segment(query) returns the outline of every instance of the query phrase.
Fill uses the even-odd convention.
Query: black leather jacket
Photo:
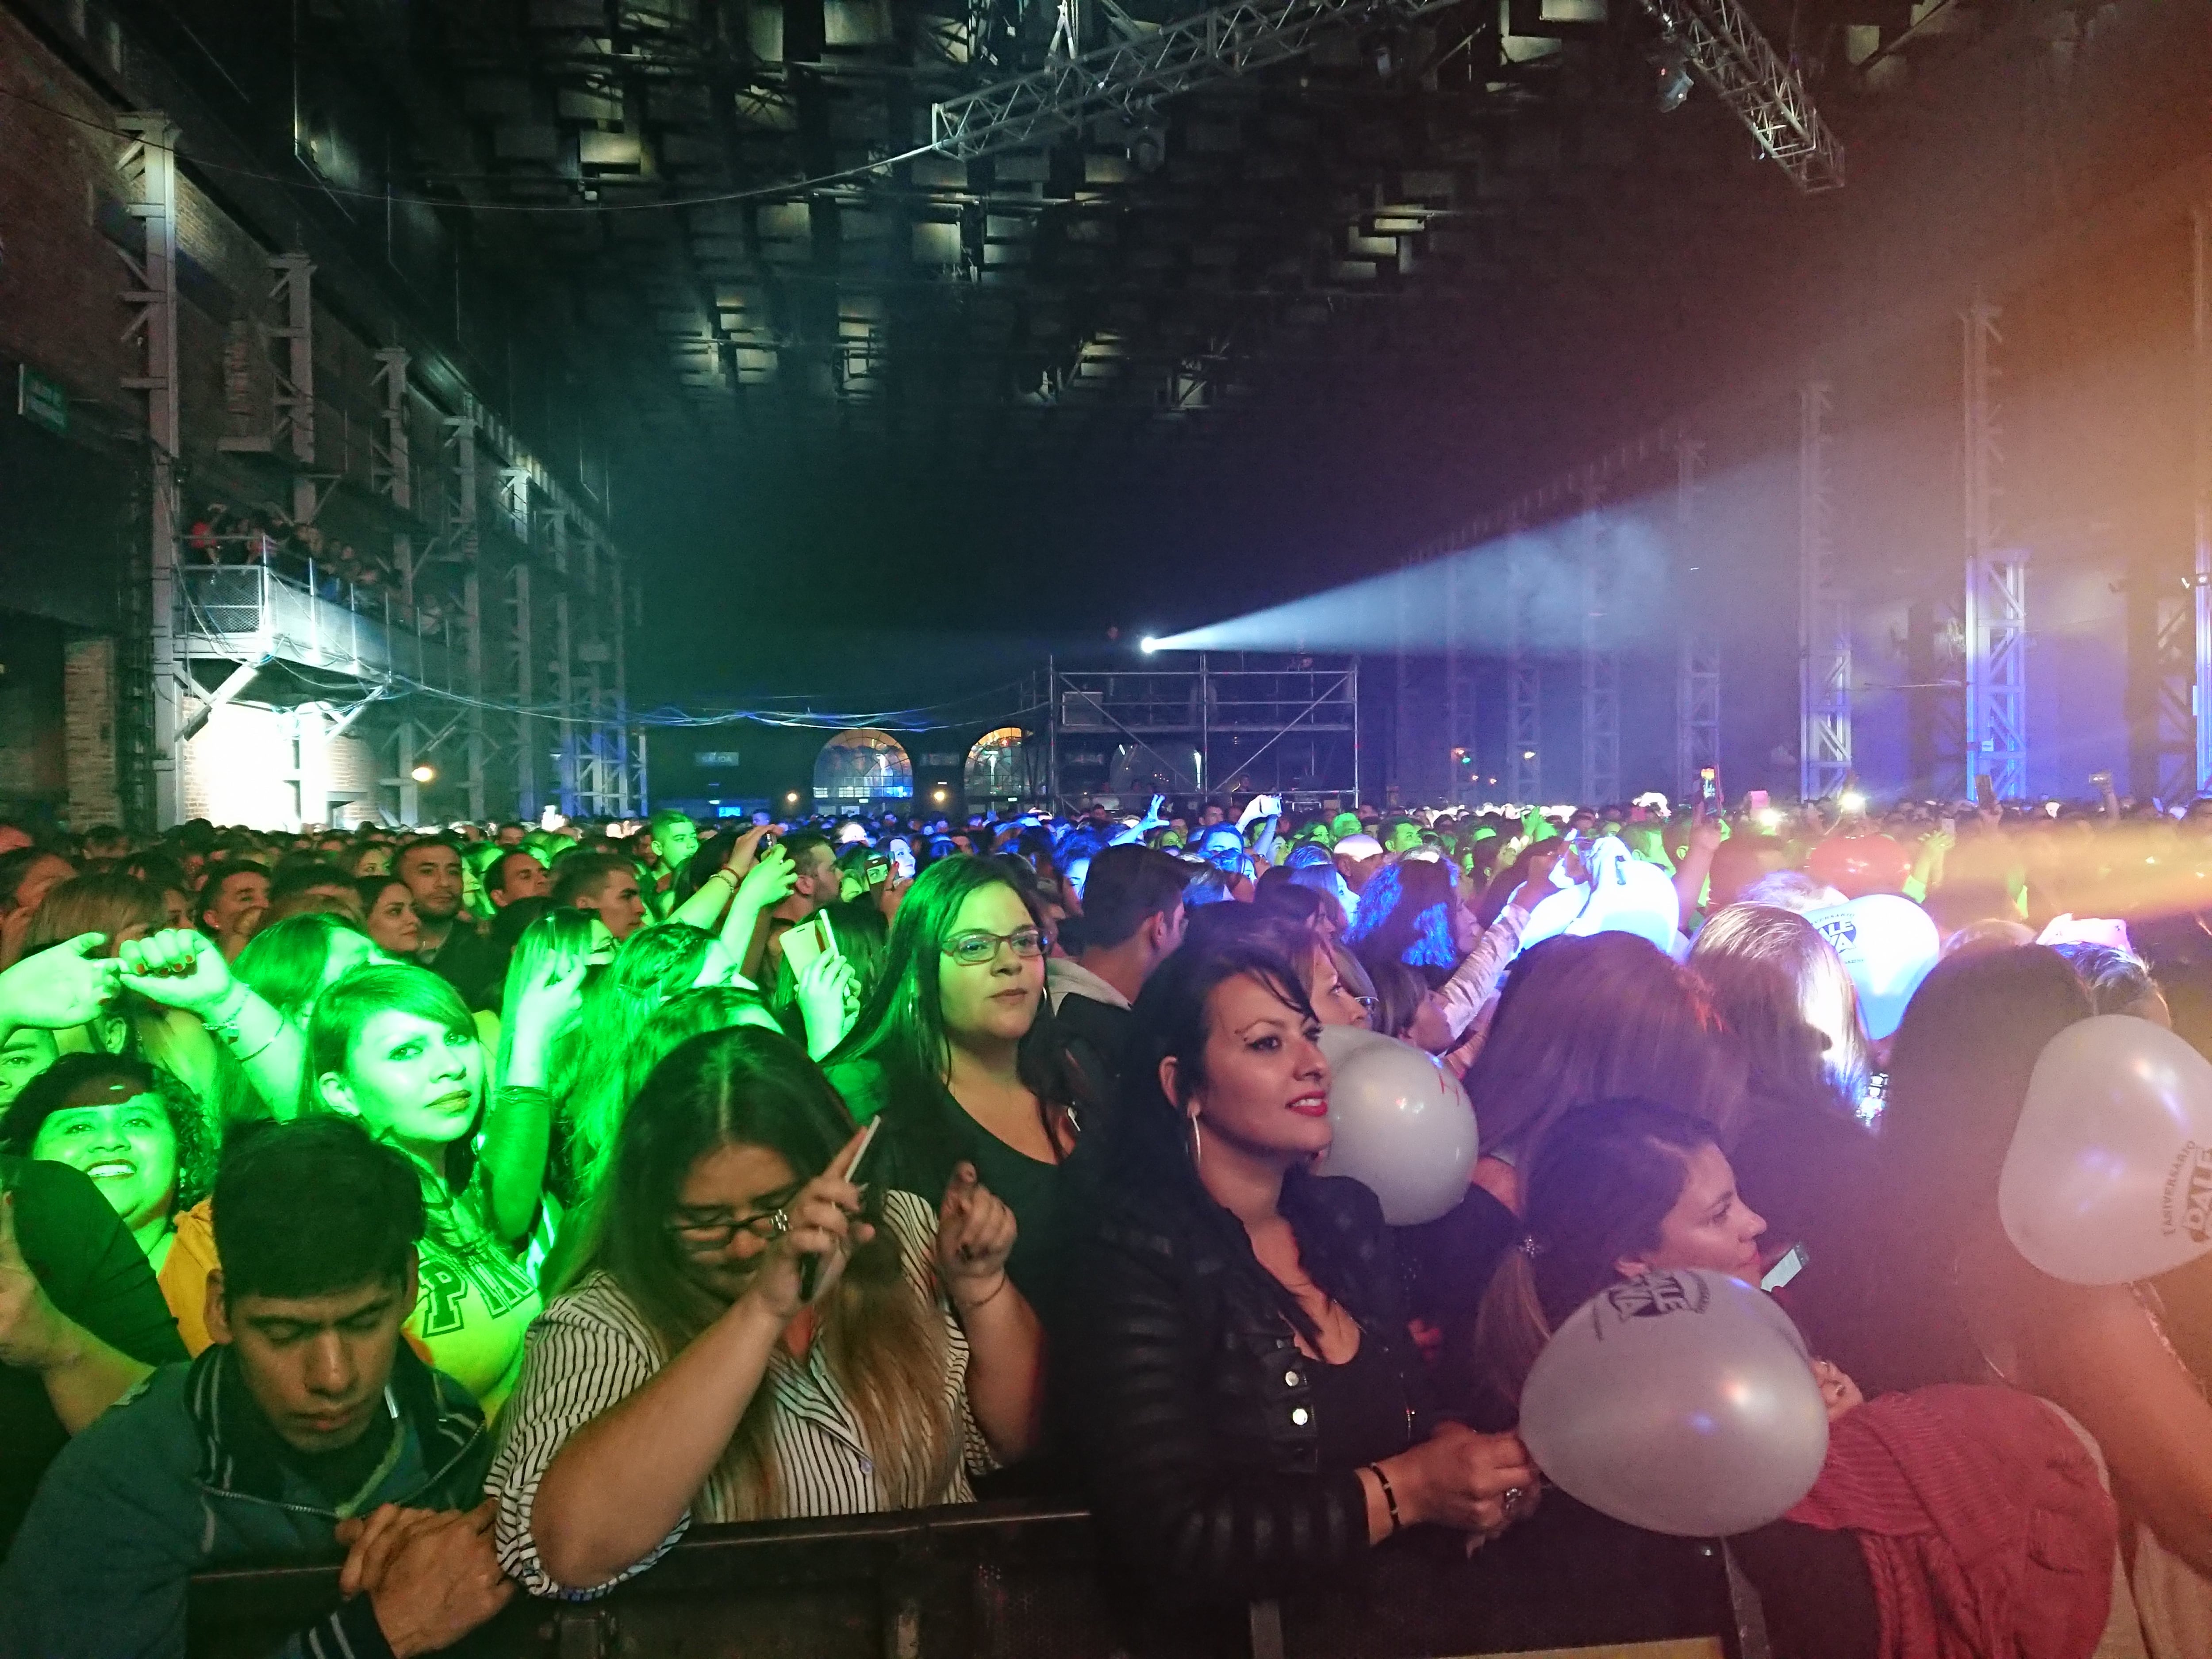
[[[1155,1589],[1182,1600],[1242,1601],[1317,1589],[1359,1568],[1369,1556],[1364,1492],[1352,1468],[1322,1468],[1310,1368],[1233,1216],[1185,1200],[1121,1192],[1105,1194],[1074,1243],[1070,1287],[1055,1351],[1065,1421],[1110,1547]],[[1355,1182],[1293,1175],[1282,1198],[1308,1272],[1363,1325],[1363,1341],[1382,1343],[1412,1401],[1412,1438],[1426,1437],[1432,1394],[1407,1332],[1398,1265],[1375,1197]]]

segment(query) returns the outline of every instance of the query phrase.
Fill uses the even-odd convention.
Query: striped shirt
[[[554,1580],[538,1559],[532,1528],[532,1509],[544,1473],[572,1434],[645,1384],[664,1363],[656,1343],[632,1303],[611,1277],[595,1273],[550,1304],[531,1328],[520,1377],[500,1420],[498,1443],[485,1491],[500,1501],[495,1540],[504,1570],[533,1595],[574,1599],[599,1595],[649,1567],[681,1538],[694,1519],[710,1523],[736,1518],[736,1495],[717,1469],[665,1539],[618,1577],[592,1590],[574,1590]],[[818,1340],[799,1359],[779,1343],[771,1352],[763,1384],[774,1405],[768,1440],[778,1477],[775,1519],[865,1514],[889,1508],[852,1406],[824,1360],[824,1345]],[[969,1343],[939,1285],[933,1260],[936,1217],[927,1201],[896,1190],[884,1196],[883,1220],[897,1241],[908,1282],[941,1312],[945,1332],[945,1404],[964,1449],[932,1504],[973,1501],[969,1475],[994,1466],[966,1398]]]

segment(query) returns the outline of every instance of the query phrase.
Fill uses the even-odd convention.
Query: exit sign
[[[17,414],[57,435],[65,435],[69,426],[68,395],[59,383],[37,373],[26,364],[19,364],[16,408]]]

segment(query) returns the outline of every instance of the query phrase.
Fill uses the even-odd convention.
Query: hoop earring
[[[1194,1114],[1188,1120],[1192,1164],[1195,1169],[1200,1164],[1202,1155],[1202,1138],[1199,1118]]]

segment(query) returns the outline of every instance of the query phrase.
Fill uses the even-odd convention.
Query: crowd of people
[[[2137,811],[2107,794],[2094,804],[1621,805],[1291,812],[1266,797],[935,818],[860,814],[706,826],[665,811],[641,823],[272,833],[192,822],[158,836],[0,836],[0,1655],[182,1655],[190,1576],[240,1559],[342,1563],[340,1596],[285,1651],[405,1656],[448,1646],[517,1596],[588,1598],[646,1572],[696,1524],[872,1513],[1016,1495],[1079,1498],[1097,1516],[1133,1653],[1202,1651],[1256,1599],[1374,1598],[1447,1652],[1508,1535],[1575,1524],[1518,1431],[1522,1390],[1549,1338],[1593,1296],[1677,1269],[1760,1281],[1794,1252],[1783,1287],[1833,1425],[1820,1480],[1790,1514],[1730,1540],[1782,1659],[2212,1653],[2212,1258],[2139,1285],[2077,1286],[2031,1268],[1999,1224],[1997,1176],[2045,1044],[2097,1013],[2157,1022],[2212,1054],[2212,806]],[[1332,1175],[1328,1026],[1364,1027],[1437,1056],[1474,1102],[1481,1153],[1449,1214],[1394,1227],[1367,1187]],[[1868,894],[1901,895],[1933,919],[1942,954],[1895,1022],[1875,1019],[1822,919]],[[1658,935],[1534,922],[1625,856],[1663,904]]]
[[[434,635],[459,608],[460,596],[448,566],[429,566],[409,577],[389,554],[373,545],[361,546],[327,534],[313,521],[295,520],[283,511],[210,501],[192,514],[184,540],[187,559],[193,564],[216,567],[265,568],[296,583],[311,586],[323,599],[373,607],[410,599],[418,626]]]

